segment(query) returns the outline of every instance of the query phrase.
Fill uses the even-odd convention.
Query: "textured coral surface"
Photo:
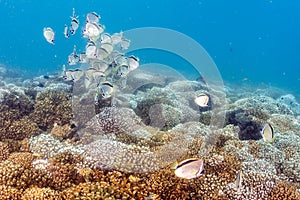
[[[253,96],[251,91],[245,90],[233,93],[231,89],[226,90],[228,103],[226,111],[217,110],[225,116],[223,127],[210,126],[216,114],[213,108],[218,107],[220,100],[212,95],[212,101],[209,108],[202,109],[194,105],[193,99],[196,92],[204,92],[209,93],[209,89],[197,82],[187,81],[168,82],[164,80],[164,88],[148,85],[132,94],[116,96],[116,105],[103,108],[95,108],[92,113],[75,113],[77,117],[90,115],[77,124],[72,111],[72,99],[68,89],[56,91],[51,84],[44,80],[44,85],[49,85],[49,89],[38,89],[34,87],[28,89],[4,87],[0,92],[1,103],[0,108],[0,199],[137,199],[275,199],[300,199],[300,119],[298,115],[299,104],[293,96],[281,94],[273,96],[267,95],[273,90],[260,90],[261,95]],[[202,176],[189,180],[177,177],[170,166],[176,160],[180,161],[192,157],[204,159],[204,171]],[[266,143],[261,138],[260,130],[266,122],[273,125],[275,137],[274,143]],[[76,102],[81,109],[91,101],[91,95],[82,95],[80,101]],[[237,187],[236,178],[238,172],[242,172],[243,176],[239,187]],[[58,81],[56,87],[69,89]],[[140,79],[148,77],[134,75]]]

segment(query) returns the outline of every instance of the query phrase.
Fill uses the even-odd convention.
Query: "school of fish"
[[[82,31],[82,36],[88,40],[85,47],[85,51],[78,53],[75,44],[72,52],[68,55],[68,66],[77,66],[80,64],[85,64],[85,68],[67,69],[66,65],[63,65],[63,78],[67,81],[77,81],[84,77],[84,86],[87,88],[93,83],[97,83],[97,88],[95,94],[95,104],[97,105],[100,99],[107,99],[113,96],[114,86],[117,85],[123,88],[125,87],[128,74],[139,67],[139,59],[132,55],[127,58],[124,53],[120,52],[128,49],[130,45],[130,40],[125,38],[123,32],[111,34],[105,32],[105,26],[99,23],[101,18],[96,12],[91,12],[86,15],[86,19]],[[71,18],[70,26],[65,24],[63,33],[65,38],[68,38],[76,33],[80,25],[79,18],[76,14],[74,7]],[[55,33],[51,27],[44,27],[43,34],[47,42],[54,45],[55,37]]]
[[[107,99],[113,96],[114,89],[114,85],[125,87],[128,74],[139,67],[139,59],[132,55],[128,57],[119,51],[128,49],[131,41],[125,38],[123,32],[111,34],[105,32],[105,26],[99,23],[101,18],[95,11],[87,14],[84,26],[82,30],[82,36],[87,39],[87,43],[85,47],[85,51],[78,53],[75,44],[72,52],[68,55],[68,66],[77,66],[80,64],[86,64],[87,67],[83,68],[67,69],[66,65],[62,66],[64,80],[69,81],[77,81],[84,78],[84,84],[87,89],[93,82],[97,84],[94,100],[95,105],[98,105],[100,99]],[[189,158],[178,163],[177,160],[171,167],[178,178],[190,179],[197,178],[203,175],[204,167],[204,161],[199,158]],[[79,17],[76,15],[74,7],[71,18],[70,26],[65,24],[63,33],[65,38],[68,38],[76,33],[79,27]],[[266,142],[273,142],[275,138],[272,126],[268,123],[265,123],[260,133],[265,143]],[[209,107],[210,97],[204,93],[200,93],[195,96],[194,103],[200,107]],[[52,28],[46,26],[43,30],[43,34],[47,42],[54,45],[55,39],[55,33]],[[242,171],[238,171],[235,186],[238,192],[241,192],[243,177]]]

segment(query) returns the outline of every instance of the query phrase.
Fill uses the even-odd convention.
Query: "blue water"
[[[70,24],[70,17],[73,6],[83,23],[85,14],[94,10],[102,16],[101,22],[106,26],[106,32],[112,33],[140,27],[162,27],[172,29],[187,35],[202,45],[214,60],[224,80],[238,83],[245,79],[250,83],[273,85],[289,89],[296,93],[300,94],[300,58],[299,54],[300,44],[300,2],[296,0],[285,1],[273,0],[246,0],[242,1],[236,0],[231,1],[219,0],[186,1],[172,0],[125,1],[117,0],[93,0],[85,1],[79,0],[49,1],[11,0],[0,0],[0,62],[12,68],[21,69],[31,75],[35,75],[58,71],[61,69],[62,64],[67,63],[67,55],[72,51],[73,45],[77,44],[80,49],[84,47],[85,42],[79,33],[68,40],[62,35],[64,24]],[[158,52],[146,52],[141,56],[141,63],[152,62],[158,62],[170,65],[175,68],[182,68],[185,64]],[[55,45],[48,44],[43,37],[42,31],[45,26],[51,26],[56,32]],[[188,65],[185,72],[188,73]]]

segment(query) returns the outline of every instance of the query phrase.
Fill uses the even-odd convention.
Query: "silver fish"
[[[123,32],[119,32],[121,33],[114,33],[111,37],[112,41],[112,45],[116,45],[120,43],[122,40],[123,36]]]
[[[113,50],[113,47],[111,43],[103,43],[99,46],[104,49],[109,53],[107,54],[111,54]]]
[[[76,45],[74,45],[74,47],[73,51],[68,57],[68,64],[71,65],[76,65],[79,61],[79,56],[77,54],[76,49]]]
[[[53,30],[51,30],[53,29],[49,27],[45,27],[44,29],[43,27],[43,34],[47,42],[50,42],[48,43],[54,44],[54,40],[55,34]]]
[[[205,93],[200,93],[202,94],[197,95],[194,100],[197,105],[201,107],[206,107],[208,106],[209,98]]]
[[[101,33],[100,40],[101,38],[101,43],[112,43],[111,35],[107,33],[103,33],[102,35]]]
[[[126,65],[120,65],[122,66],[118,66],[117,72],[117,76],[123,78],[121,77],[125,77],[129,74],[130,70],[129,72],[129,67]]]
[[[72,73],[73,72],[68,70],[67,72],[66,67],[64,64],[62,67],[63,73],[62,78],[67,81],[69,81],[73,80]]]
[[[70,37],[69,30],[68,26],[65,24],[64,30],[64,34],[65,38],[69,38]]]
[[[86,49],[85,53],[87,58],[96,58],[97,54],[96,55],[97,51],[97,48],[94,42],[91,41],[86,45]]]
[[[204,165],[204,163],[202,159],[196,158],[190,158],[185,160],[184,160],[179,163],[175,162],[177,163],[173,164],[172,168],[175,169],[175,175],[178,177],[187,179],[191,179],[196,178],[202,175],[203,175]]]
[[[129,67],[129,71],[132,71],[138,68],[139,66],[139,59],[137,57],[133,56],[129,56],[127,59],[127,62]]]
[[[73,36],[75,34],[77,29],[78,29],[79,25],[79,23],[78,16],[76,16],[74,7],[73,9],[73,12],[71,18],[70,32]]]
[[[109,65],[106,61],[102,60],[96,60],[95,62],[94,60],[91,64],[92,67],[100,71],[104,72],[108,69]]]
[[[106,99],[111,97],[113,93],[113,86],[110,82],[106,81],[107,82],[102,83],[98,86],[99,90],[99,94],[100,94],[102,99]]]
[[[274,140],[274,134],[273,127],[268,123],[266,123],[263,127],[261,131],[261,134],[263,138],[264,142],[273,142]]]
[[[241,170],[239,170],[236,177],[236,181],[235,186],[236,188],[238,193],[240,193],[240,191],[242,187],[243,178],[243,174]]]
[[[109,56],[109,54],[106,49],[100,47],[100,48],[97,49],[96,56],[99,60],[102,60]]]
[[[127,50],[129,48],[130,44],[130,40],[123,38],[120,42],[120,49],[123,50]]]
[[[106,76],[105,75],[102,71],[96,70],[93,74],[93,78],[97,84],[98,85],[102,83],[106,80]]]
[[[84,35],[89,38],[100,37],[100,34],[104,31],[104,27],[100,25],[96,24],[98,23],[89,22],[87,24],[86,22],[85,28],[83,32]]]
[[[118,66],[127,65],[128,63],[128,62],[127,58],[123,55],[119,55],[115,57],[115,62]]]
[[[86,16],[86,22],[89,23],[87,22],[94,23],[99,23],[100,18],[101,19],[100,15],[99,15],[95,12],[90,12],[92,13],[88,13]]]
[[[79,62],[82,63],[87,63],[88,61],[88,59],[85,53],[86,52],[83,52],[79,54]]]
[[[85,72],[86,77],[90,80],[92,81],[94,78],[94,74],[93,76],[94,72],[98,71],[94,68],[90,67],[91,68],[88,68]]]
[[[94,97],[94,103],[95,105],[99,105],[99,95],[96,91],[96,93]]]
[[[84,73],[81,69],[75,69],[74,71],[73,69],[72,76],[74,81],[77,81],[82,78],[80,77],[83,77]]]

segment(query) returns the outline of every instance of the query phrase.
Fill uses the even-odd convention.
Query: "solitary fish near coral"
[[[203,173],[204,167],[204,163],[202,159],[196,158],[191,158],[184,160],[179,163],[177,163],[177,160],[171,167],[171,169],[175,169],[175,175],[178,177],[187,179],[191,179],[199,177],[204,174]]]
[[[51,30],[53,29],[49,27],[45,27],[43,30],[43,34],[45,38],[47,41],[48,42],[52,44],[54,44],[54,40],[55,34],[53,30]]]
[[[260,133],[261,133],[261,134],[263,138],[264,142],[273,142],[274,140],[274,134],[273,127],[268,123],[266,123],[263,127]]]
[[[196,96],[194,101],[195,101],[196,104],[201,107],[206,107],[208,106],[209,98],[206,94],[202,93]]]
[[[242,189],[243,174],[241,170],[239,170],[236,177],[236,181],[235,185],[238,193],[240,193],[241,187]]]

